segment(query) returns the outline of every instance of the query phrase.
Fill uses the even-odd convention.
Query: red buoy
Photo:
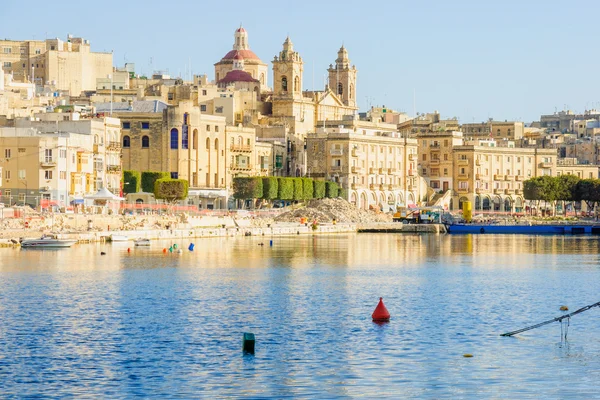
[[[381,297],[380,298],[379,302],[372,315],[372,317],[373,321],[378,322],[388,322],[390,319],[390,314],[384,304]]]

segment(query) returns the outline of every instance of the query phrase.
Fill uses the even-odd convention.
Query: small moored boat
[[[110,237],[111,241],[114,242],[125,242],[129,240],[128,236],[124,235],[112,234]]]
[[[45,235],[40,238],[36,239],[23,239],[20,244],[22,248],[66,248],[70,247],[76,243],[76,240],[66,239],[59,239],[55,237],[49,235]]]
[[[150,240],[146,238],[141,238],[134,240],[135,247],[136,246],[150,246]]]

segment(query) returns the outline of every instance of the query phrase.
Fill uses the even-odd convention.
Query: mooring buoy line
[[[583,307],[571,313],[560,316],[547,321],[546,321],[524,328],[510,332],[501,334],[500,336],[505,336],[509,337],[520,333],[540,327],[549,324],[553,322],[562,322],[563,319],[566,319],[595,307],[600,306],[600,302],[599,302]]]

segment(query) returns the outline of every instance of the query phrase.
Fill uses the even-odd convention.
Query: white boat
[[[23,239],[20,244],[22,248],[67,248],[71,246],[76,243],[76,240],[64,239],[58,239],[52,236],[45,235],[38,239]]]
[[[111,241],[114,242],[125,242],[129,240],[128,236],[124,235],[112,234],[110,237]]]
[[[146,238],[141,238],[134,240],[135,247],[136,246],[150,246],[150,240]]]

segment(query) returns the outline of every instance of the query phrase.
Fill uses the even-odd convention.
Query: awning
[[[84,204],[84,199],[74,199],[69,203],[74,204]]]

